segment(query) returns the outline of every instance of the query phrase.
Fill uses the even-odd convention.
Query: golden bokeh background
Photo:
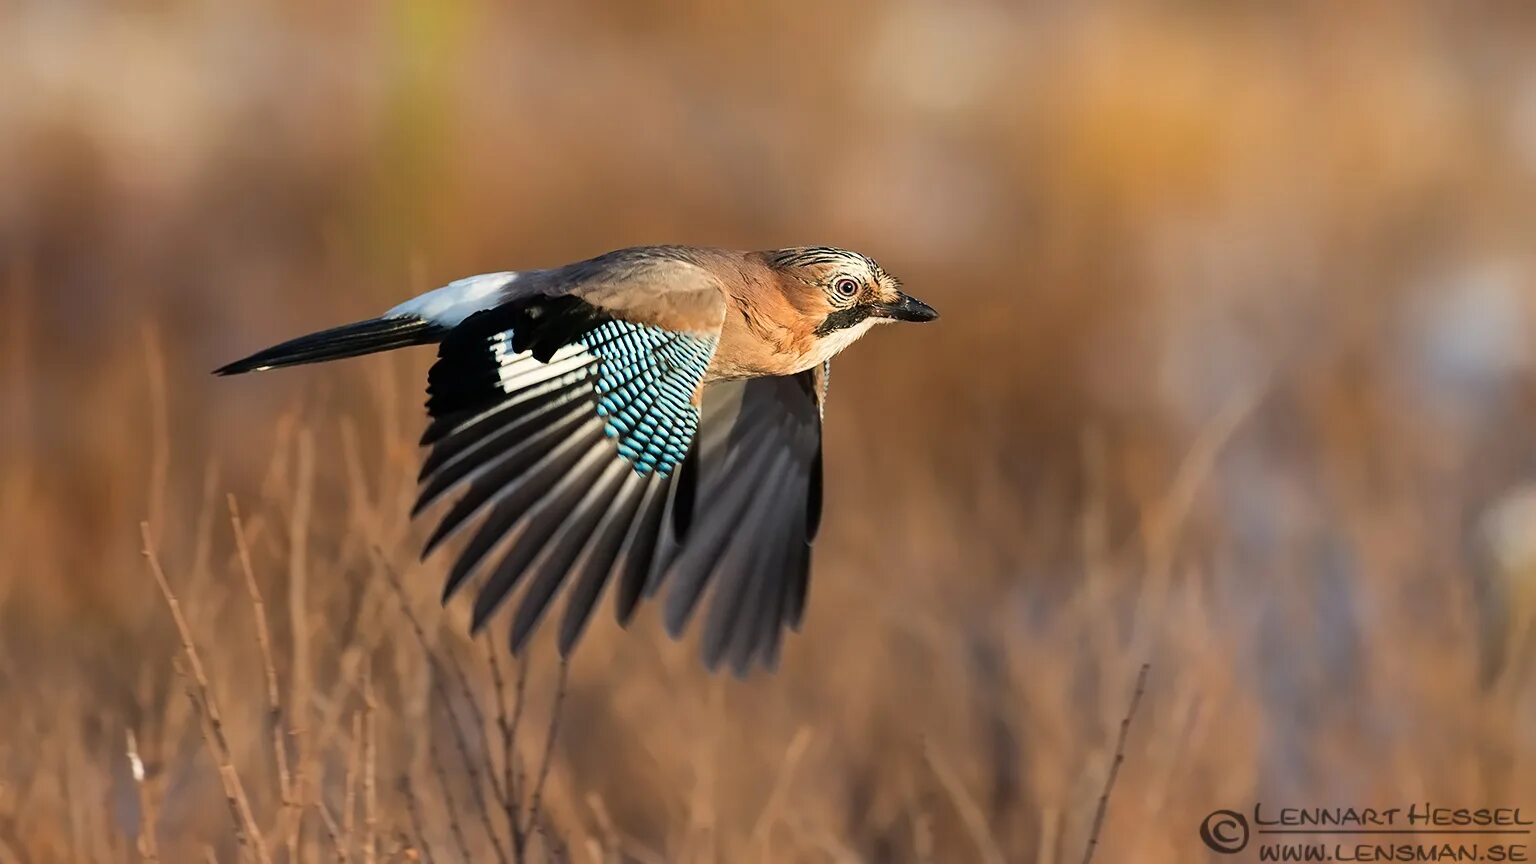
[[[1536,341],[1536,9],[1518,2],[789,2],[359,3],[24,0],[0,5],[0,783],[0,862],[247,859],[213,754],[175,670],[178,631],[141,552],[141,520],[189,623],[238,775],[274,860],[334,861],[333,816],[352,860],[417,858],[498,860],[488,839],[451,728],[467,729],[472,761],[495,762],[445,668],[457,665],[489,706],[487,647],[465,637],[466,609],[436,605],[443,564],[415,561],[423,526],[408,523],[427,351],[226,380],[208,370],[288,336],[375,314],[408,296],[471,273],[553,265],[621,246],[667,242],[754,248],[830,243],[868,252],[944,315],[934,326],[880,329],[838,360],[827,418],[828,502],[804,633],[788,641],[781,671],[740,681],[703,674],[692,641],[667,641],[652,610],[621,632],[605,609],[571,664],[537,848],[577,861],[1077,861],[1082,857],[1139,666],[1152,664],[1102,828],[1096,861],[1204,861],[1197,826],[1211,810],[1265,804],[1519,806],[1536,816]],[[283,715],[275,722],[225,495],[237,501],[270,628]],[[558,659],[544,637],[529,655],[527,761],[542,753]],[[300,780],[286,808],[273,758],[274,722]],[[388,574],[403,580],[429,651],[403,615]],[[364,756],[378,776],[366,826],[358,792]]]

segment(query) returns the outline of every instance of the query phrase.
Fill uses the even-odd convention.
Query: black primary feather
[[[297,337],[216,369],[213,374],[224,376],[269,369],[354,357],[397,348],[431,343],[443,338],[448,331],[439,325],[416,317],[389,317],[356,322]]]
[[[568,655],[588,623],[612,572],[617,568],[623,543],[651,485],[666,482],[657,476],[646,477],[630,472],[625,474],[621,486],[601,520],[593,529],[592,536],[570,577],[571,583],[561,624],[558,643],[562,656]]]
[[[810,546],[820,503],[820,408],[812,373],[799,375],[722,383],[705,392],[703,426],[691,469],[699,481],[687,540],[664,572],[668,590],[664,617],[670,633],[680,634],[707,592],[709,608],[701,646],[704,661],[711,669],[726,661],[739,676],[756,664],[772,665],[783,628],[797,625],[807,585]]]

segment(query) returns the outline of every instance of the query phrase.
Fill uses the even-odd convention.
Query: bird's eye
[[[854,279],[850,277],[840,277],[833,284],[834,291],[842,298],[852,298],[859,291],[859,283]]]

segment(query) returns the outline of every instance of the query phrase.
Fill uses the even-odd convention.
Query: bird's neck
[[[732,281],[727,291],[728,306],[710,377],[721,379],[794,374],[815,367],[821,360],[817,338],[802,323],[806,318],[791,303],[779,281],[784,276],[757,262],[749,260],[741,273],[741,279]]]

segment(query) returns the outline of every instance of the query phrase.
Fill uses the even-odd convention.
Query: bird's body
[[[475,572],[488,570],[473,611],[476,628],[517,588],[524,591],[511,627],[514,650],[526,640],[563,584],[568,597],[559,640],[563,652],[574,645],[603,587],[614,581],[620,620],[626,622],[639,599],[670,583],[665,619],[674,636],[682,630],[707,585],[713,585],[703,653],[710,667],[728,657],[739,672],[776,657],[782,626],[799,626],[808,576],[810,546],[820,519],[821,415],[830,359],[880,320],[930,321],[937,313],[902,293],[897,282],[866,256],[824,246],[750,253],[678,245],[624,249],[562,267],[470,276],[396,306],[380,317],[294,339],[217,370],[222,375],[346,357],[415,344],[439,344],[439,358],[429,374],[429,424],[418,512],[451,492],[461,493],[427,543],[427,551],[474,522],[479,526],[450,571],[444,599]]]

